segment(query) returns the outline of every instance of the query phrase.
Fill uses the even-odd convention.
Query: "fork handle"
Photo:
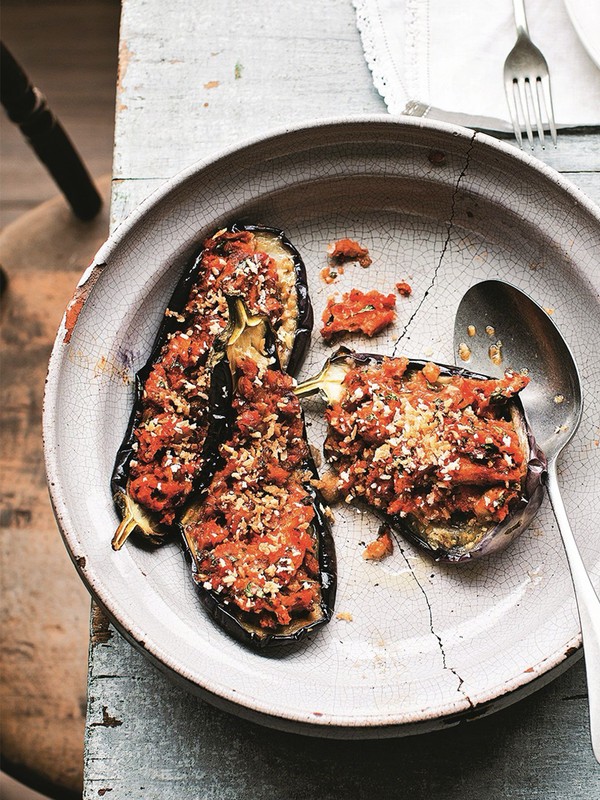
[[[529,37],[528,25],[527,23],[524,0],[513,0],[514,15],[517,32],[518,37],[524,36]]]

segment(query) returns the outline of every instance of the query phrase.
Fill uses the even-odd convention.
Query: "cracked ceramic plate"
[[[204,236],[234,220],[282,227],[304,256],[317,320],[331,292],[359,288],[393,292],[396,281],[407,280],[414,289],[411,298],[397,298],[398,319],[394,328],[368,343],[356,337],[350,343],[370,351],[390,352],[393,347],[409,356],[451,362],[454,314],[464,292],[476,282],[495,277],[516,285],[549,310],[574,352],[582,374],[585,396],[584,421],[559,465],[565,503],[586,564],[597,583],[600,572],[598,460],[600,377],[598,354],[600,215],[584,195],[540,162],[486,136],[439,123],[388,117],[318,124],[256,141],[196,166],[171,181],[116,230],[86,273],[58,334],[50,366],[45,413],[46,454],[52,498],[67,547],[86,585],[128,638],[171,676],[225,708],[271,725],[325,735],[382,736],[431,729],[488,712],[514,701],[560,672],[577,656],[581,637],[566,559],[550,508],[546,502],[530,529],[504,553],[470,565],[440,566],[405,543],[396,544],[392,556],[379,564],[362,560],[363,547],[376,536],[377,520],[350,507],[337,508],[334,530],[339,563],[337,615],[308,642],[286,654],[259,655],[237,644],[207,618],[195,593],[189,570],[176,543],[150,553],[130,543],[116,554],[109,545],[118,520],[110,496],[110,474],[132,405],[134,371],[143,364],[173,285]],[[350,265],[337,283],[328,287],[320,277],[330,241],[348,235],[367,246],[374,262],[368,270]],[[325,433],[319,403],[313,400],[306,406],[310,440],[319,446]],[[330,351],[315,334],[301,377],[315,372]]]

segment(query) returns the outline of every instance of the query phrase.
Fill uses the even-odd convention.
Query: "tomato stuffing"
[[[203,467],[202,452],[208,426],[208,397],[210,378],[206,363],[214,341],[228,322],[225,294],[242,294],[251,313],[266,315],[276,331],[286,315],[276,261],[261,250],[255,235],[249,231],[220,231],[205,242],[195,280],[182,313],[165,312],[167,317],[177,317],[178,329],[169,335],[144,384],[141,418],[134,432],[133,456],[129,465],[128,491],[133,500],[156,515],[159,522],[168,525],[173,523],[176,513],[188,496]]]
[[[376,290],[372,290],[366,293],[353,288],[349,293],[345,293],[340,301],[334,296],[329,298],[322,317],[323,323],[321,334],[325,340],[331,340],[337,333],[352,332],[362,332],[369,336],[374,336],[395,321],[395,296],[391,294],[386,296]]]
[[[353,498],[361,498],[390,515],[411,516],[424,526],[434,521],[453,523],[465,519],[497,523],[506,518],[512,502],[520,496],[522,480],[527,470],[527,455],[504,403],[526,386],[529,379],[521,374],[507,373],[503,379],[480,379],[442,375],[439,366],[429,363],[419,370],[407,370],[409,361],[404,358],[385,358],[380,364],[356,366],[346,374],[342,398],[327,408],[328,433],[324,451],[338,474],[338,488],[349,503]]]
[[[185,535],[194,542],[198,567],[196,579],[206,590],[218,593],[220,602],[233,605],[253,619],[261,628],[272,629],[287,625],[293,617],[309,615],[320,599],[316,542],[312,524],[315,513],[312,496],[306,487],[312,476],[306,473],[305,465],[309,456],[299,402],[293,392],[292,378],[277,370],[267,369],[260,375],[255,362],[247,357],[238,362],[237,392],[233,402],[234,420],[231,436],[220,448],[224,466],[215,474],[195,518],[186,524]]]

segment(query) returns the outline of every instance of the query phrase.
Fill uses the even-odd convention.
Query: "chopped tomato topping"
[[[346,238],[344,238],[337,241],[328,248],[329,255],[332,260],[342,263],[355,260],[363,267],[367,267],[371,265],[372,259],[370,258],[368,249],[362,246],[356,241]]]
[[[176,317],[179,326],[168,337],[144,384],[141,418],[135,430],[134,456],[130,462],[128,492],[135,501],[158,516],[160,523],[172,524],[177,510],[186,499],[203,466],[201,455],[208,426],[208,393],[211,379],[205,365],[212,345],[227,323],[226,293],[242,293],[251,313],[267,315],[276,331],[285,317],[276,262],[258,248],[254,233],[221,231],[206,241],[186,306],[180,314],[166,310],[166,318]],[[253,423],[252,419],[246,419],[248,429]]]
[[[412,293],[412,287],[406,282],[396,282],[396,288],[399,294],[404,297],[409,297]]]
[[[312,498],[306,486],[310,477],[305,474],[304,466],[308,454],[299,402],[293,392],[292,378],[278,371],[267,369],[261,377],[254,361],[244,359],[240,362],[236,396],[233,403],[236,419],[230,439],[221,446],[222,468],[217,471],[194,521],[188,524],[185,534],[196,543],[198,568],[197,580],[205,589],[218,593],[225,605],[232,604],[268,629],[288,624],[293,617],[310,613],[320,597],[316,543],[312,529],[314,510]]]
[[[324,324],[320,332],[324,339],[328,340],[338,333],[359,331],[372,337],[394,322],[396,315],[394,310],[396,299],[392,294],[386,296],[375,290],[370,291],[365,293],[353,288],[349,293],[344,294],[340,302],[334,297],[330,297],[322,317]]]
[[[341,400],[330,405],[326,412],[329,427],[325,450],[338,475],[338,488],[347,500],[362,496],[370,504],[392,515],[412,516],[422,523],[463,519],[498,522],[505,518],[512,504],[520,497],[521,482],[527,470],[526,456],[514,426],[505,409],[507,400],[528,384],[526,376],[508,373],[501,379],[478,380],[459,376],[443,376],[438,365],[429,362],[422,370],[407,371],[408,359],[400,358],[349,370],[344,382],[345,392]]]

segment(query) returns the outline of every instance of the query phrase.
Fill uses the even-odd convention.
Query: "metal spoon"
[[[506,369],[527,370],[532,381],[520,395],[533,432],[548,461],[547,490],[563,541],[575,591],[583,639],[589,698],[592,747],[596,758],[600,763],[600,603],[580,555],[569,523],[557,481],[557,457],[575,434],[581,420],[583,404],[579,373],[569,347],[545,311],[517,288],[499,281],[488,280],[471,287],[460,302],[455,319],[454,342],[457,363],[484,374],[501,377]]]

